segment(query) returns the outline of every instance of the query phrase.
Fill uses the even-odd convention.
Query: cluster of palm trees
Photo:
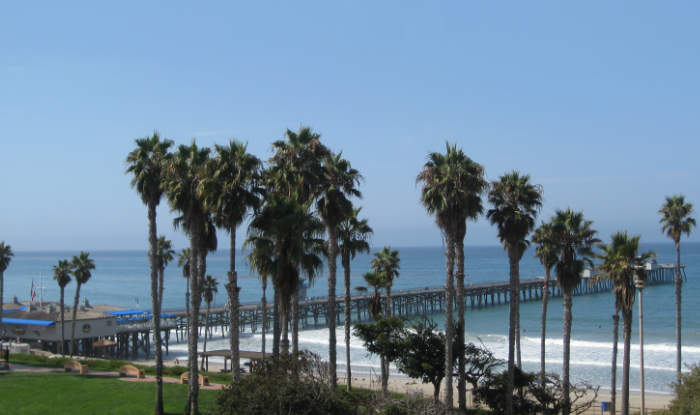
[[[162,300],[162,269],[174,257],[168,241],[157,238],[156,209],[164,195],[168,200],[171,210],[178,213],[173,225],[188,234],[190,245],[179,256],[178,261],[188,282],[187,305],[190,325],[188,335],[188,353],[190,377],[187,412],[197,413],[198,388],[197,381],[197,351],[199,316],[203,290],[211,287],[205,278],[207,253],[217,248],[216,229],[224,229],[230,236],[230,267],[225,288],[228,298],[233,381],[238,378],[239,355],[238,296],[239,290],[235,265],[237,228],[248,215],[252,216],[244,246],[250,248],[249,262],[261,279],[264,291],[270,278],[274,291],[273,355],[290,353],[289,333],[291,332],[291,353],[298,352],[298,322],[296,318],[302,277],[311,280],[319,274],[325,256],[328,264],[329,315],[335,315],[336,285],[336,262],[339,254],[345,271],[346,304],[349,300],[350,258],[370,248],[366,241],[371,232],[366,220],[360,219],[351,199],[361,197],[358,187],[361,176],[340,153],[335,153],[322,143],[320,135],[308,127],[302,127],[296,132],[287,129],[285,139],[273,143],[273,155],[266,165],[247,151],[247,146],[233,139],[227,146],[216,145],[213,150],[199,147],[194,141],[189,145],[181,145],[171,152],[172,141],[161,138],[158,133],[136,140],[136,147],[127,157],[127,172],[133,175],[132,184],[147,208],[149,228],[149,253],[157,375],[155,414],[162,414],[162,357],[159,325]],[[329,319],[330,387],[337,386],[335,320]],[[168,242],[168,255],[159,246],[159,241]],[[209,306],[211,296],[204,296]],[[264,315],[263,332],[267,329]],[[350,342],[346,327],[346,343]]]
[[[519,298],[519,262],[530,243],[528,236],[534,231],[531,239],[536,245],[535,253],[545,270],[541,338],[541,377],[545,377],[545,348],[546,322],[549,282],[553,269],[563,296],[563,362],[562,377],[564,414],[570,410],[570,385],[569,370],[573,291],[581,282],[581,275],[585,268],[594,268],[593,258],[602,258],[601,277],[612,279],[615,289],[616,317],[619,309],[623,312],[625,347],[623,378],[623,413],[629,412],[629,340],[631,329],[631,307],[634,300],[633,274],[642,272],[642,262],[653,254],[638,255],[639,237],[630,237],[624,232],[613,235],[611,245],[601,245],[602,255],[596,255],[593,250],[599,242],[592,221],[585,219],[583,213],[569,209],[556,211],[552,218],[535,229],[537,215],[542,205],[542,187],[532,183],[529,176],[513,171],[490,183],[486,181],[483,167],[469,158],[455,145],[447,144],[445,153],[430,153],[416,181],[422,183],[421,201],[442,232],[446,247],[446,337],[457,336],[457,346],[463,349],[465,340],[464,311],[464,242],[467,220],[476,220],[483,212],[482,196],[486,195],[490,206],[485,215],[497,229],[499,238],[508,256],[510,272],[510,303],[508,349],[508,384],[505,398],[507,414],[512,414],[515,368],[521,368]],[[691,217],[692,207],[682,196],[668,197],[660,212],[662,229],[674,242],[677,250],[676,297],[677,315],[677,370],[680,377],[680,309],[682,280],[680,274],[680,238],[682,234],[689,234],[696,221]],[[461,410],[466,408],[463,356],[458,356],[458,367],[456,373],[453,366],[453,343],[447,341],[445,357],[445,403],[452,406],[452,382],[454,372],[458,375],[458,403]],[[453,308],[454,300],[457,304],[458,320],[455,327]],[[613,374],[613,392],[616,387]],[[614,358],[616,358],[617,333]],[[457,288],[455,292],[455,276],[457,280]]]
[[[65,354],[65,318],[64,295],[65,287],[71,282],[72,278],[75,279],[76,287],[72,312],[70,356],[73,356],[76,351],[75,336],[76,318],[81,287],[88,282],[92,275],[92,270],[96,269],[93,259],[89,257],[89,253],[84,251],[73,257],[70,261],[66,259],[60,260],[53,267],[54,276],[53,277],[59,286],[60,292],[60,301],[61,341],[59,349],[61,354]]]

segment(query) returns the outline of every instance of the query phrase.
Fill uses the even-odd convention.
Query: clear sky
[[[358,2],[252,2],[255,6],[230,2],[83,2],[2,2],[0,14],[0,237],[17,250],[64,249],[146,249],[146,210],[129,184],[124,161],[135,139],[157,131],[180,144],[195,138],[202,146],[225,142],[233,136],[248,142],[250,151],[267,160],[272,140],[280,139],[286,129],[310,124],[333,150],[341,151],[364,176],[362,207],[375,230],[374,245],[416,246],[441,245],[440,233],[421,205],[414,180],[429,151],[443,151],[445,140],[456,141],[470,157],[484,165],[490,181],[513,168],[531,174],[533,181],[544,186],[545,204],[541,218],[548,218],[556,208],[582,209],[604,238],[624,228],[648,241],[661,241],[657,211],[666,195],[682,192],[700,208],[700,52],[700,3],[690,1],[580,2],[418,2],[402,1]],[[469,226],[467,245],[498,244],[495,231],[484,218]],[[182,248],[186,239],[173,229],[166,201],[159,208],[159,229]],[[700,230],[690,240],[700,240]]]

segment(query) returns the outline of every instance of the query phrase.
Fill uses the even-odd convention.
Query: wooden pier
[[[401,317],[415,317],[445,312],[445,287],[425,287],[425,288],[392,292],[392,314]],[[465,305],[472,309],[491,307],[509,304],[510,288],[508,281],[465,285]],[[300,329],[324,328],[328,326],[329,318],[327,297],[307,298],[299,302],[299,311],[298,316]],[[262,308],[260,304],[242,304],[239,308],[239,326],[242,332],[256,333],[262,330]],[[371,317],[369,307],[372,293],[351,296],[350,306],[351,310],[350,315],[352,323],[369,321]],[[544,277],[520,280],[520,302],[541,301],[544,287]],[[612,282],[603,279],[591,278],[583,278],[581,283],[574,291],[575,296],[603,293],[612,291]],[[674,283],[676,266],[662,265],[647,271],[647,286]],[[229,325],[229,314],[227,308],[220,306],[211,309],[209,320],[210,328],[215,328],[226,337]],[[188,318],[185,311],[169,311],[173,315],[175,335],[179,340],[183,338],[188,322]],[[344,297],[340,296],[336,298],[336,325],[344,325]],[[561,297],[561,291],[553,277],[549,285],[550,297]],[[268,333],[273,323],[273,305],[268,303],[267,321]],[[203,326],[203,316],[200,320]]]
[[[140,314],[126,315],[116,320],[116,335],[104,338],[116,342],[112,349],[94,349],[93,342],[99,338],[83,340],[80,350],[84,355],[102,355],[113,357],[136,359],[140,355],[150,356],[152,352],[152,321],[147,311],[139,310]],[[445,312],[445,287],[426,287],[424,288],[392,292],[392,315],[409,318]],[[336,300],[336,316],[329,316],[327,297],[309,298],[299,301],[299,329],[326,328],[330,318],[335,317],[337,325],[344,325],[344,297],[338,296]],[[509,304],[510,288],[508,281],[465,285],[465,306],[474,309],[499,306]],[[164,352],[168,354],[170,341],[185,342],[188,325],[188,316],[184,310],[163,311],[161,322]],[[229,313],[227,307],[220,306],[211,308],[209,318],[209,330],[205,333],[204,322],[205,310],[201,311],[199,334],[211,338],[217,333],[217,337],[228,337]],[[262,330],[262,308],[260,304],[241,304],[239,311],[240,332],[257,333]],[[520,303],[541,301],[544,288],[544,277],[520,280]],[[371,317],[369,310],[372,293],[351,296],[350,314],[352,323],[369,321]],[[583,278],[581,283],[574,291],[575,296],[604,293],[612,290],[612,283],[604,279],[592,278]],[[661,265],[647,271],[647,285],[673,284],[675,278],[675,265]],[[554,278],[549,283],[551,297],[561,297],[561,292]],[[268,304],[268,333],[273,326],[273,304]],[[682,266],[682,276],[686,272]],[[130,312],[121,310],[122,314]]]

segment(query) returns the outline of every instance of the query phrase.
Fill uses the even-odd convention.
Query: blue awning
[[[137,315],[150,314],[150,312],[145,310],[124,310],[120,311],[110,311],[106,313],[108,314],[118,316],[133,315]]]
[[[7,318],[2,318],[2,322],[6,324],[21,325],[49,326],[56,324],[54,321],[36,320],[25,319]]]
[[[20,307],[12,309],[5,309],[3,310],[3,314],[16,312],[19,311],[24,311],[26,310],[26,306],[20,306]]]

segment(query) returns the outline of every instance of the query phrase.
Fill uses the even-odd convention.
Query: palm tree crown
[[[503,176],[497,181],[492,182],[488,200],[493,207],[487,211],[487,217],[493,225],[497,226],[499,238],[506,249],[515,249],[521,256],[527,244],[526,237],[534,228],[536,215],[542,204],[542,187],[531,184],[529,175],[521,175],[517,170]]]
[[[215,294],[218,293],[218,282],[215,278],[208,274],[204,280],[203,279],[202,286],[202,297],[206,304],[210,304],[214,299]]]
[[[689,235],[693,227],[696,227],[696,220],[691,216],[693,213],[693,205],[685,201],[683,194],[670,197],[666,197],[666,200],[659,212],[662,216],[660,222],[662,225],[662,231],[677,244],[678,244],[683,234]]]
[[[559,258],[555,266],[558,283],[564,291],[570,292],[580,284],[582,272],[586,266],[593,267],[592,258],[594,257],[593,248],[600,241],[595,237],[596,231],[591,228],[593,221],[585,220],[582,212],[576,212],[568,209],[564,211],[558,209],[552,221],[552,234],[559,254]]]
[[[14,254],[12,251],[11,246],[3,241],[4,242],[0,242],[0,273],[4,273],[8,267]]]
[[[434,152],[429,154],[423,169],[417,177],[416,182],[422,182],[421,201],[430,215],[435,215],[437,224],[441,229],[452,228],[460,221],[477,218],[483,211],[481,196],[488,186],[484,176],[484,168],[465,155],[462,150],[457,148],[456,144],[451,145],[448,141],[445,154]]]
[[[342,258],[353,259],[358,253],[369,252],[370,247],[367,240],[373,231],[369,225],[367,219],[361,219],[357,218],[362,208],[352,209],[352,213],[344,218],[340,223],[338,229],[338,247]]]
[[[158,203],[163,193],[162,180],[163,177],[164,163],[169,157],[168,150],[173,143],[171,140],[162,140],[157,132],[154,132],[152,136],[135,140],[138,147],[128,154],[126,161],[129,165],[126,172],[134,174],[130,184],[135,188],[141,197],[144,204]]]
[[[71,263],[67,260],[59,260],[57,265],[53,266],[54,275],[53,279],[56,280],[59,287],[65,287],[71,280],[71,273],[73,268]]]
[[[80,284],[84,284],[92,277],[91,270],[95,270],[95,265],[93,259],[89,258],[89,253],[84,251],[77,256],[74,256],[72,262],[72,266],[74,269],[73,274],[76,280]]]

